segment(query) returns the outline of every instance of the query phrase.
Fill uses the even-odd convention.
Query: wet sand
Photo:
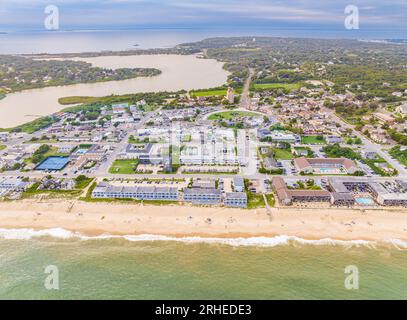
[[[141,235],[145,234],[181,237],[192,236],[234,238],[239,237],[272,237],[281,235],[294,236],[305,239],[316,240],[328,238],[338,240],[361,240],[384,241],[392,239],[407,241],[407,210],[378,210],[318,209],[272,208],[270,217],[265,209],[247,210],[213,207],[208,208],[188,206],[156,206],[136,204],[89,203],[77,201],[44,200],[40,203],[33,200],[24,200],[11,202],[2,202],[0,206],[0,228],[10,229],[31,228],[37,230],[60,228],[93,236],[104,234],[119,235]]]

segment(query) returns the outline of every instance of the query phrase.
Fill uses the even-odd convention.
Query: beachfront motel
[[[101,183],[93,190],[92,195],[93,198],[116,199],[126,199],[149,200],[178,201],[180,197],[178,189],[173,187],[140,186],[132,187],[112,186],[105,183]]]
[[[385,206],[402,206],[407,207],[407,182],[398,180],[390,182],[376,182],[365,178],[353,179],[338,177],[330,178],[328,181],[329,191],[325,190],[293,190],[288,188],[282,177],[274,177],[272,181],[272,186],[275,193],[280,204],[285,205],[290,205],[296,202],[329,202],[335,206],[354,206],[359,198],[371,198],[372,202],[367,205],[375,205],[374,200],[378,205]]]
[[[148,200],[155,201],[159,200],[164,201],[184,201],[199,205],[219,205],[223,202],[224,206],[242,208],[247,207],[247,196],[245,192],[233,192],[225,193],[224,198],[221,191],[212,187],[209,188],[201,187],[186,188],[182,194],[176,187],[134,186],[136,187],[113,186],[103,182],[103,183],[98,184],[92,193],[92,197],[96,199],[125,199]]]
[[[351,160],[344,158],[309,158],[301,157],[294,160],[294,164],[297,170],[306,174],[351,174],[355,173],[358,169],[357,165]]]

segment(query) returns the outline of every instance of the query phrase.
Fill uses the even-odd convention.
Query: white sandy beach
[[[355,240],[386,241],[392,239],[407,241],[407,210],[376,210],[318,209],[274,208],[270,216],[265,209],[247,210],[224,208],[206,208],[187,206],[160,206],[108,203],[90,203],[75,201],[45,200],[39,203],[32,200],[5,202],[0,203],[0,229],[23,229],[30,228],[37,230],[60,228],[91,236],[106,234],[117,235],[162,235],[176,237],[190,237],[195,236],[224,238],[273,237],[281,235],[294,236],[305,239],[316,240],[327,238],[338,240]]]

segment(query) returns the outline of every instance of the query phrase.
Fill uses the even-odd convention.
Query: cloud
[[[291,24],[342,25],[345,16],[344,8],[349,4],[350,0],[326,0],[322,1],[302,0],[141,0],[0,0],[0,27],[8,25],[13,27],[41,26],[44,18],[44,8],[50,4],[57,5],[60,9],[62,27],[71,28],[86,26],[128,26],[151,25],[190,25],[207,24],[213,26],[218,24],[245,25],[274,22]],[[352,0],[352,4],[359,6],[362,24],[380,27],[386,26],[390,27],[407,28],[407,0]]]

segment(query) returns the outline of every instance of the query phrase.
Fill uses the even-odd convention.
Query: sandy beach
[[[294,236],[305,239],[316,240],[327,238],[338,240],[359,240],[382,241],[393,239],[407,241],[407,210],[372,210],[328,209],[273,208],[270,215],[265,209],[247,210],[224,208],[207,208],[187,206],[156,206],[136,204],[89,203],[78,201],[47,200],[42,202],[36,202],[32,200],[2,202],[0,206],[0,228],[9,229],[31,228],[37,230],[60,228],[91,236],[106,234],[115,235],[163,235],[175,237],[189,237],[193,236],[230,238],[245,237],[272,237],[281,235]]]

